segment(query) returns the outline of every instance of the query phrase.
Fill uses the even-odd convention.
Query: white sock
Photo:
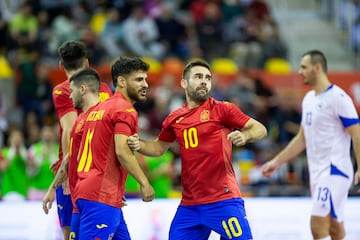
[[[315,239],[318,240],[331,240],[331,236],[329,236],[319,239]]]

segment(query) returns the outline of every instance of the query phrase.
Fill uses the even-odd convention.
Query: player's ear
[[[188,84],[188,81],[187,80],[182,78],[180,84],[182,88],[186,89]]]
[[[121,88],[125,88],[126,86],[126,82],[124,77],[120,76],[118,76],[117,79],[117,86],[119,86]]]
[[[86,91],[86,86],[83,84],[81,84],[79,88],[79,90],[82,96]]]
[[[315,64],[315,68],[317,72],[320,72],[322,69],[322,65],[320,63],[316,63],[318,64]]]

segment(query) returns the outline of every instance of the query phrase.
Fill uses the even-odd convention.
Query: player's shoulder
[[[237,108],[237,107],[234,103],[227,101],[221,100],[217,100],[213,98],[210,98],[208,102],[208,107],[209,105],[210,109],[231,109],[235,107]]]
[[[65,93],[68,93],[70,88],[70,83],[68,79],[56,85],[53,89],[53,95],[61,95]]]
[[[66,80],[62,82],[57,84],[57,85],[54,86],[54,89],[61,89],[68,88],[70,84],[70,83],[69,79],[66,79]]]
[[[106,92],[111,93],[112,96],[112,92],[110,86],[106,83],[102,81],[100,81],[100,91],[102,92]]]
[[[306,92],[303,98],[303,101],[306,101],[311,98],[315,97],[315,90],[311,89],[313,90],[308,90],[310,91]]]
[[[169,116],[177,116],[182,115],[189,111],[186,105],[184,105],[182,106],[177,108],[171,111],[168,115]]]
[[[133,105],[128,101],[122,97],[118,94],[114,93],[116,94],[113,95],[105,101],[100,103],[100,107],[109,108],[110,108],[117,112],[127,110],[127,112],[136,112],[136,111]]]
[[[348,95],[345,91],[345,90],[340,87],[336,85],[332,85],[331,88],[331,90],[334,90],[330,92],[335,95],[342,96],[348,96]]]

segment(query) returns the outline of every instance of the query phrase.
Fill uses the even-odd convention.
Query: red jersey
[[[59,120],[66,114],[70,112],[75,112],[80,113],[81,111],[80,110],[76,110],[71,99],[70,98],[70,82],[67,78],[67,80],[57,85],[53,88],[52,96],[56,114]],[[112,92],[110,88],[106,83],[102,82],[101,81],[99,96],[100,100],[104,100],[108,98],[112,95]],[[60,140],[59,145],[59,159],[57,163],[56,164],[56,171],[57,171],[61,164],[63,158],[63,154],[61,141],[63,129],[62,128],[60,124],[59,131]]]
[[[68,164],[68,174],[69,184],[71,196],[73,203],[73,212],[79,212],[76,208],[75,199],[76,194],[75,191],[75,187],[77,179],[77,158],[83,133],[83,127],[86,119],[89,114],[98,104],[95,105],[90,108],[84,113],[80,113],[72,129],[70,137],[70,146]]]
[[[117,92],[106,101],[99,104],[89,114],[85,122],[83,135],[78,156],[78,169],[77,167],[78,178],[75,189],[76,197],[75,201],[78,199],[84,199],[103,203],[116,207],[121,207],[122,197],[124,193],[125,184],[127,173],[118,160],[115,151],[115,147],[114,134],[121,134],[129,136],[136,133],[138,129],[138,115],[132,104],[123,97],[121,93]]]
[[[181,205],[193,205],[211,203],[232,198],[239,198],[241,195],[232,165],[232,145],[231,141],[227,140],[227,135],[235,129],[242,129],[250,118],[241,111],[236,105],[226,102],[220,102],[210,98],[197,108],[188,109],[186,105],[170,113],[163,123],[163,128],[159,135],[159,140],[166,142],[174,142],[177,138],[180,148],[181,161],[182,168],[181,173],[182,189],[182,196]]]

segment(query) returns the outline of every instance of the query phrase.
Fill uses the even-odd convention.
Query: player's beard
[[[188,95],[190,100],[197,102],[205,102],[209,97],[210,93],[206,87],[198,87],[195,89],[190,86],[187,89]],[[206,93],[204,94],[202,94],[198,91],[202,89],[206,91]]]
[[[146,95],[144,95],[141,93],[143,90],[147,90],[146,88],[142,88],[139,90],[138,91],[134,88],[128,85],[127,92],[128,95],[130,99],[131,99],[137,102],[145,102],[147,99]]]
[[[303,76],[303,80],[305,85],[307,85],[312,86],[316,84],[316,74],[314,70],[312,70],[308,75],[307,77]]]
[[[81,97],[76,98],[74,100],[76,101],[73,101],[74,107],[75,109],[80,110],[81,110],[83,105]]]

